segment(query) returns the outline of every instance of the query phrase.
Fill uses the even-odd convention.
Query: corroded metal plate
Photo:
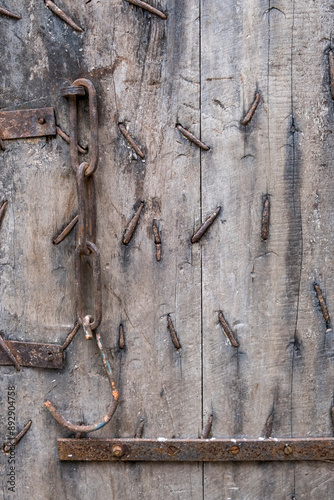
[[[5,343],[18,361],[21,366],[41,368],[62,369],[64,364],[63,359],[63,346],[56,344],[47,344],[27,342],[10,341],[6,340]],[[13,365],[13,363],[2,349],[0,349],[0,365]]]
[[[0,138],[4,140],[9,139],[16,139],[34,137],[54,135],[56,134],[56,128],[54,108],[49,107],[47,108],[29,109],[25,110],[11,111],[4,111],[0,112]]]

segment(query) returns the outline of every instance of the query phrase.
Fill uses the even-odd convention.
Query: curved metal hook
[[[76,433],[87,433],[95,431],[105,426],[110,421],[116,410],[118,402],[119,395],[112,377],[112,370],[105,350],[103,346],[100,334],[96,330],[95,333],[96,340],[103,363],[108,377],[112,392],[113,399],[108,409],[107,413],[102,420],[97,423],[89,425],[76,425],[65,419],[57,409],[53,405],[50,401],[46,401],[44,405],[49,411],[58,423],[69,430]]]

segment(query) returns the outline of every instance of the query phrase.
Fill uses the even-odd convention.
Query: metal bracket
[[[22,110],[12,111],[4,111],[0,112],[0,139],[4,140],[11,139],[15,139],[45,136],[56,135],[55,110],[51,107],[46,108],[42,108]]]
[[[64,364],[63,347],[62,345],[54,344],[30,343],[26,342],[10,341],[5,340],[4,343],[10,351],[19,364],[21,366],[37,368],[62,369]],[[0,365],[14,365],[13,361],[8,356],[4,350],[0,349]]]
[[[181,461],[211,462],[218,461],[315,461],[323,461],[334,460],[334,438],[309,438],[231,439],[137,439],[100,439],[82,438],[80,439],[58,439],[58,455],[60,461],[156,461],[160,462]]]

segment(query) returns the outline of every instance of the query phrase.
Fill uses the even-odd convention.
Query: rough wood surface
[[[90,78],[96,87],[99,107],[100,163],[96,174],[98,227],[97,240],[102,259],[104,319],[100,329],[118,380],[121,402],[111,423],[94,437],[133,437],[144,419],[143,437],[198,438],[212,414],[211,437],[332,436],[330,408],[333,404],[333,331],[326,326],[313,285],[320,285],[330,315],[334,306],[333,259],[334,178],[331,167],[333,107],[330,91],[327,51],[331,45],[332,6],[328,0],[320,3],[282,0],[275,4],[258,0],[150,0],[150,4],[167,15],[166,21],[123,0],[58,0],[54,2],[85,31],[78,33],[48,9],[42,0],[16,0],[15,11],[23,20],[0,17],[1,64],[0,109],[11,110],[51,106],[56,110],[56,124],[68,134],[68,104],[59,91],[78,77]],[[323,498],[334,499],[332,464],[312,464],[58,463],[56,438],[69,436],[42,406],[46,399],[53,401],[65,416],[78,423],[91,423],[103,415],[110,400],[109,386],[95,344],[85,340],[82,330],[68,347],[66,364],[62,371],[1,367],[0,435],[5,443],[8,436],[7,387],[15,386],[17,432],[31,419],[33,424],[16,448],[16,494],[7,491],[8,457],[1,453],[1,499],[40,500],[78,499],[213,500],[267,500]],[[1,332],[6,339],[62,344],[75,323],[74,258],[76,228],[56,247],[53,240],[77,212],[75,179],[69,163],[69,145],[59,137],[6,141],[0,156],[0,203],[9,200],[0,228]],[[81,100],[79,145],[89,146],[88,104]],[[122,244],[124,231],[141,202],[145,204],[129,245]],[[220,205],[221,212],[199,241],[191,244],[192,235]],[[263,202],[268,194],[270,201],[270,220],[267,240],[261,239]],[[122,123],[145,155],[144,161],[136,154],[118,127]],[[178,123],[209,147],[203,151],[179,133]],[[220,310],[236,338],[235,346],[229,344],[219,321]],[[161,244],[161,261],[157,261],[152,223],[158,228]],[[176,350],[167,326],[169,314],[182,348]],[[259,93],[259,103],[247,125],[241,124]],[[119,327],[122,323],[124,333],[120,349]]]

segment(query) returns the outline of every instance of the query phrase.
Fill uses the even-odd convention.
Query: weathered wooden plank
[[[294,221],[289,204],[290,189],[288,153],[291,121],[291,63],[292,10],[289,1],[272,8],[263,2],[251,1],[219,3],[215,0],[202,2],[202,23],[201,36],[202,50],[201,93],[202,139],[211,144],[210,154],[201,154],[203,219],[217,203],[222,205],[222,217],[202,241],[203,285],[203,395],[204,421],[213,413],[212,437],[263,437],[272,432],[275,437],[289,436],[291,431],[291,340],[294,334],[297,297],[294,282],[299,269],[299,232],[294,236]],[[242,466],[215,464],[204,464],[205,487],[205,498],[289,498],[293,491],[293,474],[291,466],[285,464]],[[268,238],[262,238],[263,205],[267,194],[271,205]],[[238,347],[234,347],[226,338],[217,318],[221,310],[233,333]],[[246,125],[241,124],[259,94],[252,112],[247,118]]]

